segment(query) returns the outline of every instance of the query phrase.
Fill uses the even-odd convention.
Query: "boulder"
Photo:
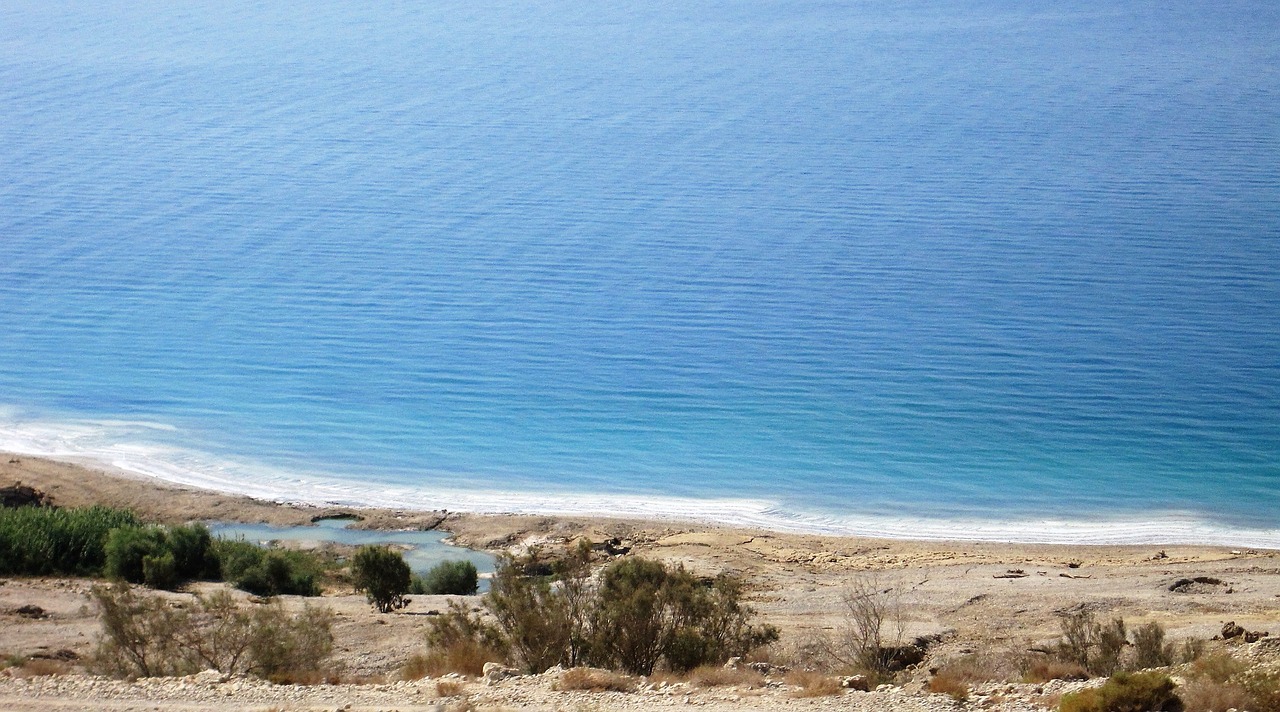
[[[862,675],[854,675],[841,678],[841,687],[847,689],[866,692],[871,691],[870,683],[866,676]]]
[[[486,685],[493,685],[503,680],[510,678],[519,676],[521,674],[519,670],[505,666],[501,664],[492,662],[488,662],[483,665],[482,675]]]

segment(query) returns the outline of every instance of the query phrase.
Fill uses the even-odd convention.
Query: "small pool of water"
[[[444,542],[449,533],[440,531],[389,531],[349,529],[350,519],[325,519],[308,526],[280,527],[262,524],[211,523],[208,528],[214,536],[228,538],[242,537],[248,541],[264,544],[274,541],[288,541],[321,543],[328,542],[357,546],[373,544],[387,544],[409,546],[403,552],[404,558],[415,573],[424,573],[441,562],[463,560],[473,563],[481,574],[480,591],[488,591],[487,574],[494,572],[495,560],[493,555]]]

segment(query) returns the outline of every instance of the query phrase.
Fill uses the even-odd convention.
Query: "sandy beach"
[[[1060,612],[1085,605],[1101,618],[1122,617],[1133,626],[1151,620],[1163,624],[1172,639],[1213,637],[1228,620],[1250,629],[1280,631],[1280,551],[1200,546],[1079,546],[889,540],[804,535],[676,522],[333,508],[274,503],[181,487],[90,466],[8,454],[0,458],[0,483],[20,481],[50,494],[62,506],[97,504],[132,508],[145,518],[159,522],[218,521],[306,524],[317,517],[353,512],[362,518],[356,526],[389,529],[444,529],[461,545],[496,552],[568,546],[585,537],[594,542],[618,538],[636,554],[684,565],[699,574],[735,573],[748,581],[750,603],[764,620],[782,629],[781,650],[801,649],[812,637],[841,625],[841,595],[855,578],[872,576],[901,590],[909,635],[940,634],[944,641],[931,650],[931,660],[975,650],[1027,650],[1058,636]],[[86,595],[90,582],[71,579],[9,579],[0,586],[0,609],[6,622],[0,635],[0,653],[22,655],[70,649],[80,657],[89,654],[97,625]],[[333,591],[323,599],[340,615],[335,630],[338,664],[352,676],[387,676],[423,647],[426,613],[443,608],[443,597],[419,597],[400,614],[378,615],[354,592]],[[0,707],[7,709],[56,709],[35,705],[33,682],[6,678],[0,685]],[[133,690],[150,708],[185,709],[178,700]],[[1171,591],[1179,580],[1199,577],[1218,579],[1222,584]],[[29,619],[11,612],[30,603],[51,612],[48,618]],[[538,692],[527,708],[552,709],[561,703]],[[384,708],[395,692],[370,692],[371,708]],[[68,682],[64,709],[83,690]],[[322,708],[327,701],[310,700],[288,709]],[[41,688],[40,699],[60,699],[52,689]],[[750,708],[753,702],[738,700],[730,708]],[[394,708],[416,709],[403,698]],[[124,702],[99,709],[130,709]],[[511,704],[495,697],[493,705]]]

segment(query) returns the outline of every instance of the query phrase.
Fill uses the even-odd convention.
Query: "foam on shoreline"
[[[250,462],[224,459],[177,447],[150,444],[134,438],[145,432],[173,432],[173,427],[161,423],[114,420],[60,422],[20,420],[0,410],[0,450],[116,470],[119,474],[282,503],[410,510],[444,510],[473,513],[596,516],[665,521],[697,522],[782,532],[898,539],[1080,545],[1187,544],[1280,549],[1280,529],[1256,529],[1217,524],[1185,512],[1158,512],[1144,518],[1108,519],[938,519],[861,515],[841,517],[785,509],[769,500],[559,492],[543,493],[386,484],[377,485],[315,473],[285,471]]]

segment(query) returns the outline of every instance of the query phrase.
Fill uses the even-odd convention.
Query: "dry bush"
[[[969,699],[969,685],[963,680],[956,676],[950,675],[943,671],[931,678],[928,685],[929,692],[947,694],[954,700],[958,702],[963,702]]]
[[[630,677],[606,670],[591,668],[574,668],[562,673],[555,689],[563,691],[579,691],[602,692],[608,691],[621,692],[632,692],[635,688],[635,680]]]
[[[1204,655],[1206,644],[1205,639],[1193,638],[1186,638],[1179,648],[1177,657],[1178,662],[1185,663],[1193,662],[1198,660]]]
[[[427,638],[428,651],[420,663],[426,673],[435,676],[451,672],[472,676],[481,676],[485,662],[506,662],[508,649],[500,632],[491,624],[460,601],[451,600],[445,613],[432,619],[429,623]]]
[[[412,656],[403,664],[397,672],[396,677],[403,681],[411,681],[418,680],[431,675],[430,664],[426,655],[418,653]]]
[[[283,685],[312,686],[326,684],[339,684],[345,681],[339,677],[314,668],[304,669],[282,670],[271,675],[268,680],[274,684]]]
[[[459,681],[438,681],[435,687],[437,697],[453,697],[461,695],[464,689],[464,684]]]
[[[764,676],[752,669],[738,669],[707,665],[696,668],[688,674],[688,681],[695,686],[702,687],[735,686],[745,688],[758,688],[763,686],[765,682]]]
[[[437,677],[451,672],[475,677],[482,675],[484,664],[488,662],[500,662],[504,659],[500,653],[473,640],[457,640],[447,644],[434,647],[424,654],[413,656],[402,671],[402,675],[412,673],[417,676],[404,679],[417,679],[427,676]]]
[[[906,628],[906,623],[901,586],[883,581],[874,575],[854,578],[842,596],[843,620],[835,638],[831,640],[826,653],[842,666],[863,671],[874,677],[881,678],[892,672],[894,651],[903,644]]]
[[[1225,712],[1230,709],[1251,709],[1251,695],[1242,687],[1233,683],[1219,682],[1206,678],[1192,680],[1179,688],[1178,693],[1185,705],[1186,712]]]
[[[841,694],[843,689],[839,678],[815,672],[799,671],[791,671],[786,677],[786,683],[800,688],[791,692],[792,696],[802,698],[832,696]]]
[[[1133,630],[1133,641],[1136,658],[1136,667],[1142,669],[1168,666],[1174,663],[1175,652],[1174,645],[1165,642],[1166,634],[1163,626],[1156,622],[1152,622]]]
[[[1020,679],[1024,676],[1025,661],[1016,655],[988,652],[965,655],[948,661],[940,667],[937,673],[967,684],[971,684],[990,681],[1010,681]]]
[[[70,671],[72,666],[68,663],[60,660],[40,658],[31,658],[13,670],[13,676],[22,678],[37,677],[65,674]]]
[[[1248,709],[1254,712],[1280,712],[1280,671],[1274,669],[1267,671],[1256,669],[1243,674],[1239,678],[1239,683],[1249,694],[1252,700]]]
[[[1036,661],[1027,668],[1023,676],[1024,681],[1030,683],[1041,683],[1053,680],[1084,680],[1090,677],[1088,671],[1078,663],[1050,659]]]
[[[98,606],[102,632],[93,664],[98,670],[119,677],[143,677],[184,675],[208,668],[231,674],[249,673],[266,679],[285,681],[325,677],[319,668],[332,652],[332,611],[308,605],[299,614],[288,615],[278,601],[246,608],[225,591],[197,599],[189,606],[172,605],[160,596],[135,593],[126,583],[110,587],[94,586],[93,597]]]
[[[1220,653],[1212,655],[1202,656],[1193,663],[1191,675],[1196,678],[1205,678],[1219,683],[1223,683],[1244,672],[1248,668],[1247,664],[1225,653]]]
[[[1061,614],[1062,637],[1052,653],[1059,661],[1077,664],[1095,675],[1110,675],[1121,668],[1121,657],[1128,642],[1126,629],[1123,619],[1117,618],[1105,624],[1097,623],[1091,611],[1083,609]]]

